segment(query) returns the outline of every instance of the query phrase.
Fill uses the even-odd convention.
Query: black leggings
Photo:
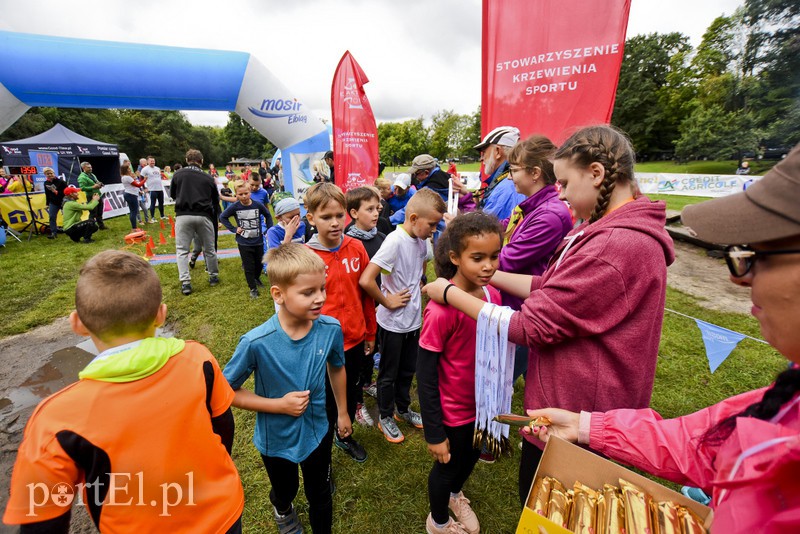
[[[404,413],[410,408],[410,389],[415,372],[419,345],[419,329],[406,333],[396,333],[381,329],[379,335],[380,339],[381,355],[377,382],[378,402],[381,418],[392,417],[395,405],[399,412]]]
[[[524,507],[537,469],[543,455],[543,451],[523,438],[521,457],[519,471],[519,496],[522,507]]]
[[[460,492],[464,484],[469,477],[480,456],[480,449],[473,448],[474,422],[456,427],[443,426],[449,442],[451,458],[449,462],[445,464],[435,461],[428,477],[428,492],[431,514],[434,521],[439,524],[444,524],[448,522],[449,516],[448,510],[450,494]]]
[[[299,463],[303,474],[304,490],[309,506],[309,516],[312,533],[317,534],[332,533],[332,512],[333,508],[330,484],[330,477],[332,434],[330,429],[319,445],[306,459]],[[266,469],[272,488],[269,495],[270,501],[277,511],[282,514],[288,513],[299,490],[298,464],[282,458],[262,455],[262,460]]]
[[[150,191],[150,216],[152,220],[154,217],[156,206],[156,202],[158,202],[158,207],[160,214],[163,219],[164,215],[164,191]]]
[[[263,250],[260,244],[255,246],[238,244],[241,261],[248,287],[252,290],[257,289],[256,281],[262,272],[263,263],[262,265]],[[198,240],[195,240],[195,245],[197,245]]]

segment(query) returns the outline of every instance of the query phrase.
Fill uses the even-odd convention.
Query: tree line
[[[637,35],[627,40],[611,122],[630,135],[640,159],[741,159],[745,157],[779,156],[800,141],[800,3],[795,0],[748,0],[730,16],[720,16],[711,23],[697,48],[692,47],[687,36],[681,33]],[[235,157],[269,158],[276,147],[233,112],[224,128],[192,125],[179,111],[115,110],[33,108],[0,136],[0,141],[19,139],[39,134],[58,122],[87,137],[116,144],[132,158],[155,154],[164,165],[183,161],[184,152],[191,147],[200,149],[208,161],[219,165]],[[428,126],[424,117],[398,122],[384,122],[377,126],[382,161],[388,165],[407,165],[417,154],[428,153],[442,160],[452,157],[469,160],[478,157],[472,147],[480,141],[481,117],[480,107],[472,114],[458,114],[451,110],[442,110],[433,115]]]

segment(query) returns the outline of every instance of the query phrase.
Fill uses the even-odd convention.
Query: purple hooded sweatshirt
[[[548,185],[523,201],[519,206],[523,213],[523,219],[515,228],[508,243],[502,248],[499,259],[499,270],[505,272],[532,275],[541,275],[547,267],[549,261],[557,247],[572,228],[572,219],[568,208],[558,197],[558,193],[553,185]],[[502,293],[503,304],[516,310],[520,310],[523,300],[506,293]],[[505,228],[508,223],[507,219],[500,224]]]
[[[513,314],[509,329],[509,341],[531,347],[525,390],[524,408],[556,407],[574,411],[602,412],[618,408],[647,408],[651,398],[664,310],[666,286],[666,269],[674,260],[673,242],[665,229],[665,203],[640,197],[591,224],[585,223],[574,229],[559,247],[544,275],[533,277],[530,296],[523,303],[522,310]],[[542,448],[537,439],[528,439],[533,443]]]

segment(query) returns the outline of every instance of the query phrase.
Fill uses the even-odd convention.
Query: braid
[[[613,193],[618,183],[630,184],[633,180],[633,167],[635,159],[632,146],[624,133],[610,126],[592,126],[580,130],[571,136],[555,154],[555,159],[570,158],[577,164],[587,167],[594,163],[600,163],[604,169],[604,177],[598,192],[597,202],[590,216],[590,222],[597,222],[606,212]]]
[[[736,420],[741,417],[750,417],[762,420],[768,420],[775,416],[785,404],[791,400],[800,390],[800,368],[793,367],[779,374],[773,386],[766,391],[761,401],[750,405],[744,410],[721,421],[705,433],[700,440],[702,444],[717,445],[726,440],[733,431],[736,425]]]

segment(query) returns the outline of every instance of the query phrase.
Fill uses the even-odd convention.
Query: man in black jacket
[[[48,207],[48,211],[50,232],[47,239],[55,239],[58,231],[57,220],[58,213],[62,206],[65,197],[64,191],[68,184],[63,180],[57,177],[53,169],[46,166],[43,170],[46,179],[44,185],[45,198]]]
[[[189,256],[192,240],[196,239],[201,246],[209,275],[209,285],[214,286],[219,283],[216,244],[217,221],[220,214],[219,196],[217,187],[210,175],[202,171],[203,155],[199,150],[191,149],[186,153],[187,166],[180,169],[173,176],[171,186],[171,195],[175,200],[176,221],[175,225],[177,262],[182,293],[187,296],[192,292]]]

